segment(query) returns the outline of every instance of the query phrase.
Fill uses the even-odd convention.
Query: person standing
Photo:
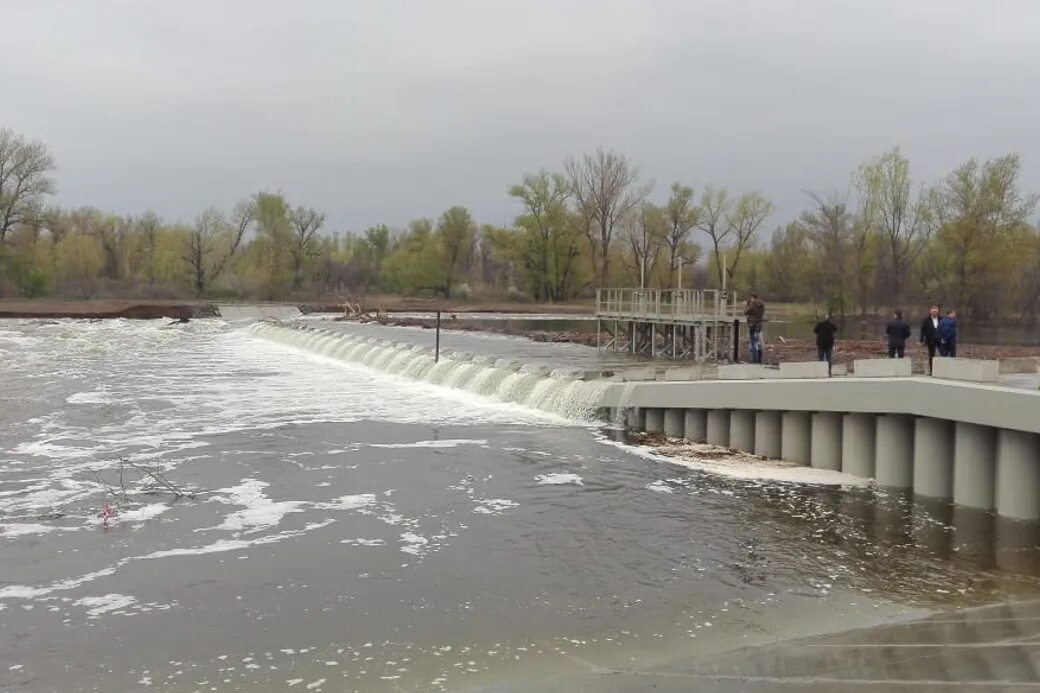
[[[756,293],[751,293],[746,303],[744,312],[747,318],[747,323],[749,339],[749,349],[751,362],[761,364],[763,360],[762,347],[762,325],[764,318],[765,305]]]
[[[940,339],[938,330],[940,321],[939,308],[937,305],[932,305],[928,316],[924,318],[921,325],[919,339],[920,343],[927,348],[929,373],[931,373],[932,365]]]
[[[818,360],[827,362],[829,374],[833,358],[833,351],[835,340],[835,335],[838,331],[837,325],[833,322],[830,314],[828,313],[823,320],[819,321],[814,327],[814,332],[816,335],[816,339],[818,355]]]
[[[938,326],[938,334],[940,341],[939,347],[941,355],[945,357],[956,357],[957,351],[957,319],[955,311],[950,310],[940,322]]]
[[[909,325],[904,321],[902,311],[894,311],[894,318],[887,323],[886,332],[888,340],[888,348],[889,358],[904,358],[906,341],[911,335],[911,331]]]

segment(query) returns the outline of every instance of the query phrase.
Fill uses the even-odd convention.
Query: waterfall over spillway
[[[601,398],[610,384],[599,380],[586,381],[576,377],[574,371],[565,369],[551,371],[546,367],[526,364],[508,359],[498,359],[459,352],[442,353],[439,361],[435,361],[432,350],[402,342],[397,343],[322,329],[296,327],[272,323],[257,323],[247,328],[252,335],[326,357],[360,365],[397,376],[469,392],[489,399],[526,406],[577,420],[590,420],[595,417]]]

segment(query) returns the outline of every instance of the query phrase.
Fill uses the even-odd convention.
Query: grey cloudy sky
[[[204,206],[229,207],[236,199],[264,188],[326,211],[334,230],[359,229],[382,221],[396,226],[461,203],[481,221],[505,224],[518,210],[504,191],[526,171],[559,166],[565,157],[606,145],[630,156],[662,200],[671,181],[761,190],[779,205],[772,226],[794,216],[806,202],[802,189],[825,191],[846,188],[850,171],[861,161],[897,144],[910,157],[915,178],[933,180],[967,158],[1019,152],[1024,158],[1023,184],[1040,191],[1040,47],[1040,2],[1033,0],[523,0],[230,1],[0,0],[0,125],[49,144],[58,160],[59,202],[136,214],[151,208],[167,218],[188,220]]]

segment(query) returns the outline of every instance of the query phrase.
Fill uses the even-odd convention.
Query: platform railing
[[[737,316],[735,303],[725,294],[717,290],[632,288],[597,289],[596,315],[600,318],[675,321],[730,320]]]

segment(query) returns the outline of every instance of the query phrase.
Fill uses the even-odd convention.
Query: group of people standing
[[[939,305],[931,305],[928,316],[922,320],[919,332],[919,341],[927,350],[930,370],[936,353],[944,357],[956,357],[958,325],[956,311],[950,310],[941,316]],[[762,325],[764,319],[765,305],[755,292],[747,300],[744,311],[747,318],[751,362],[761,364],[763,356]],[[906,342],[911,338],[911,327],[904,319],[902,311],[897,310],[886,326],[889,358],[905,358]],[[835,338],[840,329],[829,313],[824,318],[816,323],[813,330],[816,336],[818,360],[832,363]]]

